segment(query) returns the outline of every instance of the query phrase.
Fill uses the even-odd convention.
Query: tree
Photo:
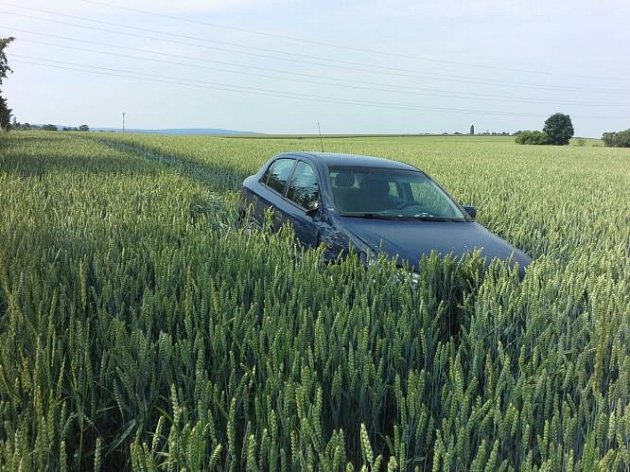
[[[85,124],[83,124],[78,127],[79,132],[80,131],[84,131],[85,132],[89,131],[89,126]]]
[[[0,86],[1,88],[3,78],[6,78],[8,73],[12,71],[8,65],[8,63],[4,49],[8,44],[14,40],[13,36],[6,38],[0,38]],[[11,114],[12,110],[7,105],[6,101],[2,96],[0,87],[0,129],[9,129],[11,121]]]
[[[0,129],[6,130],[10,129],[11,121],[11,114],[12,110],[7,106],[6,101],[1,95],[0,97]]]
[[[56,125],[52,124],[47,124],[43,126],[42,129],[46,131],[57,131],[58,129]]]
[[[568,145],[570,139],[574,134],[574,129],[571,120],[569,116],[561,113],[557,113],[550,116],[545,122],[543,132],[548,135],[550,144],[563,145]]]

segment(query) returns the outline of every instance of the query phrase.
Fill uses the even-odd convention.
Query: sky
[[[569,1],[481,0],[428,2],[420,0],[191,0],[178,2],[170,0],[0,0],[0,37],[13,36],[17,39],[4,50],[14,72],[3,81],[2,92],[18,121],[39,124],[120,128],[124,112],[126,129],[217,128],[279,134],[315,134],[320,126],[322,133],[467,133],[473,124],[477,132],[512,132],[525,129],[542,129],[546,118],[558,112],[570,115],[577,136],[598,137],[604,132],[630,128],[630,62],[627,51],[630,40],[630,0]]]

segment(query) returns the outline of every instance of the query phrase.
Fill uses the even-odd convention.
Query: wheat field
[[[462,203],[476,205],[480,222],[535,258],[523,280],[498,263],[485,272],[476,254],[463,261],[429,259],[417,285],[393,280],[398,269],[385,259],[366,270],[355,257],[327,267],[317,251],[296,247],[289,227],[276,234],[237,226],[239,183],[278,151],[320,149],[320,139],[175,137],[101,133],[12,132],[0,135],[0,470],[270,471],[281,470],[560,471],[613,471],[630,469],[630,151],[593,146],[517,146],[511,139],[488,137],[364,137],[324,139],[325,150],[383,156],[411,163],[425,170]]]

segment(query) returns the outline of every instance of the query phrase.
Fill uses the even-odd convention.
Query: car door
[[[286,192],[286,198],[289,204],[285,209],[283,215],[287,222],[291,223],[294,229],[295,235],[299,242],[306,246],[315,247],[318,243],[318,228],[321,223],[320,214],[321,209],[320,190],[319,180],[315,168],[308,163],[300,160],[297,163],[289,180]]]
[[[284,198],[287,183],[295,165],[297,159],[284,157],[275,160],[269,166],[260,181],[259,191],[252,194],[249,200],[252,205],[252,215],[256,222],[262,227],[265,221],[265,214],[269,209],[273,210],[273,218],[272,225],[275,230],[279,229],[282,224],[282,214],[284,207],[289,205]]]

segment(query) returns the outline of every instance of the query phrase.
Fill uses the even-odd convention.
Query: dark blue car
[[[380,253],[396,258],[401,265],[406,262],[416,271],[421,257],[435,251],[443,255],[451,254],[457,257],[478,249],[488,262],[495,258],[520,264],[521,272],[532,261],[526,254],[490,232],[474,220],[477,211],[472,207],[462,207],[425,173],[410,165],[382,158],[331,153],[293,152],[277,155],[264,164],[258,172],[243,181],[243,198],[251,217],[258,225],[263,226],[266,210],[273,209],[273,225],[277,230],[285,223],[292,224],[296,237],[302,245],[315,247],[324,244],[326,260],[334,260],[353,250],[368,264]]]

